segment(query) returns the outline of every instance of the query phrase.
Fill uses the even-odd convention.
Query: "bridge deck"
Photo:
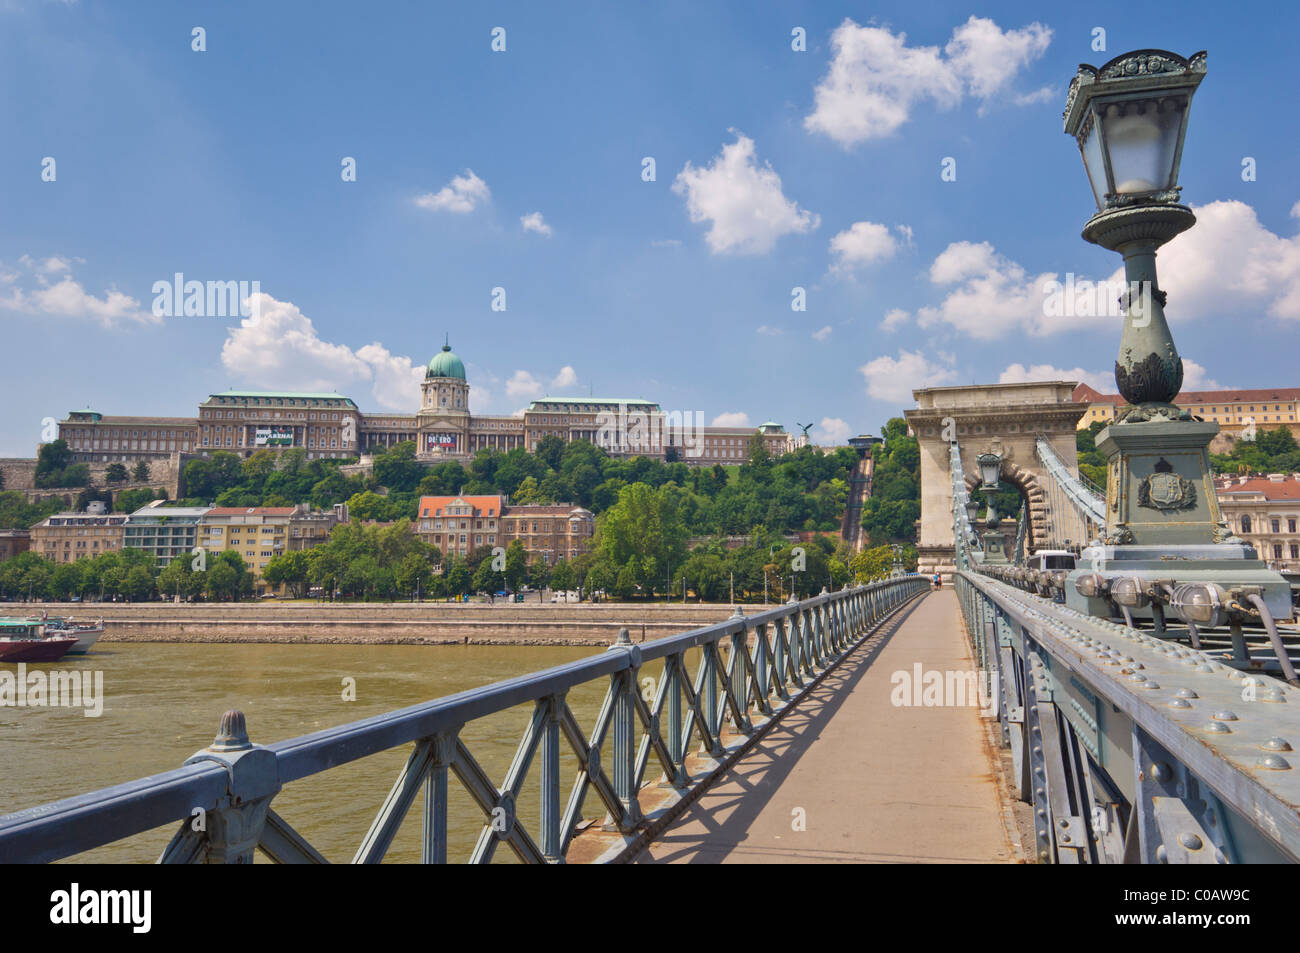
[[[1017,860],[985,726],[976,707],[895,707],[891,702],[891,675],[920,663],[924,671],[970,670],[972,663],[952,589],[924,595],[853,653],[638,858],[638,862],[813,863],[836,862],[1013,862]],[[795,830],[800,808],[807,829]]]

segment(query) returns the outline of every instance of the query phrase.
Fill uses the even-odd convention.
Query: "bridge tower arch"
[[[1088,406],[1070,399],[1077,383],[1064,381],[1037,382],[925,388],[912,392],[918,406],[903,413],[920,446],[921,514],[918,537],[919,573],[951,575],[955,567],[949,445],[954,438],[959,444],[963,475],[969,488],[980,485],[980,470],[976,459],[981,453],[998,453],[1002,459],[1000,480],[1019,488],[1029,504],[1030,531],[1026,551],[1044,547],[1052,539],[1082,540],[1087,532],[1081,519],[1068,506],[1052,505],[1051,478],[1035,452],[1036,439],[1045,437],[1069,471],[1077,474],[1076,429]],[[1002,514],[1014,520],[1019,514]]]

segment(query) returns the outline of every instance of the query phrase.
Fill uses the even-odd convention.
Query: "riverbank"
[[[29,614],[47,611],[50,615],[105,620],[105,633],[99,644],[118,642],[469,645],[592,646],[610,645],[625,627],[636,643],[722,621],[733,614],[734,606],[721,604],[681,605],[623,603],[544,604],[408,603],[382,604],[348,603],[225,604],[107,603],[100,604],[32,603],[0,608],[0,613]]]

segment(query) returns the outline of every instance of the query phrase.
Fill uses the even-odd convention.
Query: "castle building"
[[[292,448],[305,450],[309,458],[349,459],[406,441],[415,441],[417,459],[431,463],[447,460],[467,461],[482,448],[505,452],[519,448],[534,452],[545,437],[589,441],[614,456],[647,456],[705,465],[745,462],[749,439],[758,432],[774,457],[794,448],[794,442],[779,424],[770,421],[758,427],[704,427],[697,414],[665,413],[658,403],[641,398],[547,397],[534,400],[518,415],[471,415],[470,392],[464,363],[446,342],[427,364],[416,413],[363,413],[350,398],[335,392],[250,391],[232,390],[211,394],[199,404],[196,418],[106,416],[88,408],[70,413],[59,425],[59,438],[66,440],[77,462],[128,462],[176,453],[211,453],[219,449],[246,457],[261,450],[281,451]]]

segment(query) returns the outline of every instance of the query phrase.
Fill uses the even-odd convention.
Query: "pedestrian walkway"
[[[969,671],[973,666],[952,589],[925,595],[904,609],[836,669],[637,859],[642,863],[1016,862],[985,727],[977,707],[898,707],[891,702],[896,671],[912,678],[918,662],[924,671]]]

